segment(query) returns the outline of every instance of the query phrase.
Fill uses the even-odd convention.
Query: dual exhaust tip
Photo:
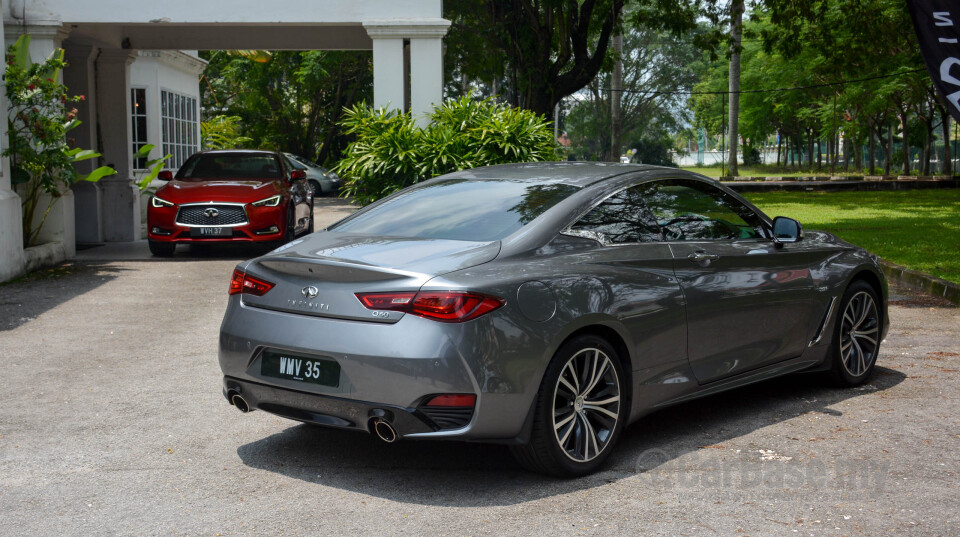
[[[389,421],[381,417],[376,417],[370,420],[370,430],[377,438],[386,443],[392,443],[397,441],[400,437],[396,430]],[[229,397],[230,403],[243,413],[247,413],[252,410],[246,400],[238,392],[232,392]]]
[[[399,435],[394,427],[386,420],[380,417],[371,419],[370,424],[370,428],[372,433],[381,440],[386,443],[393,443],[399,439]]]
[[[229,396],[230,403],[243,413],[247,413],[251,411],[249,404],[245,400],[239,393],[234,392]]]

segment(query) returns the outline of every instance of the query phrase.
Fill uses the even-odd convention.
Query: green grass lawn
[[[960,284],[960,189],[940,190],[927,190],[860,192],[785,192],[745,193],[746,197],[770,216],[787,216],[799,220],[805,229],[829,231],[850,242],[859,245],[889,261]]]
[[[756,165],[752,166],[739,166],[739,176],[776,176],[789,177],[812,176],[849,175],[861,176],[865,175],[882,174],[883,169],[877,169],[874,174],[871,174],[864,170],[851,171],[845,172],[839,166],[833,173],[828,165],[823,166],[820,170],[802,170],[794,168],[782,168],[772,165]],[[716,165],[699,167],[698,166],[684,167],[682,169],[715,178],[720,177],[722,172],[729,174],[729,170]],[[896,175],[902,173],[899,168],[891,170],[891,174]]]

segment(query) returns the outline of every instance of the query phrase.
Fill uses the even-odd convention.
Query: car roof
[[[584,187],[603,180],[629,173],[662,170],[675,170],[675,169],[649,165],[596,162],[532,162],[491,166],[461,171],[442,176],[447,179],[455,178],[473,180],[496,179],[538,181],[567,184],[580,187]]]

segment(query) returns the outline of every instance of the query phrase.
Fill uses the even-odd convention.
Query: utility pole
[[[730,51],[729,74],[729,114],[730,146],[729,160],[730,176],[738,176],[738,160],[737,156],[739,136],[738,129],[740,89],[742,18],[745,9],[744,0],[732,0],[730,10],[731,21],[730,26]]]
[[[613,43],[614,53],[616,58],[611,79],[611,158],[613,162],[620,162],[622,125],[621,116],[621,101],[623,86],[623,72],[622,49],[623,37],[621,32],[613,37]]]

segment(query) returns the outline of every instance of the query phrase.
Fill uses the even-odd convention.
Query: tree
[[[512,104],[549,117],[558,101],[586,86],[604,65],[612,34],[620,23],[624,0],[584,0],[577,2],[562,0],[463,0],[445,3],[445,16],[453,22],[448,38],[447,62],[462,78],[481,81],[489,87],[504,87],[498,81],[503,79],[510,91]]]
[[[369,52],[353,51],[280,51],[267,54],[260,51],[243,51],[239,53],[215,51],[202,53],[208,63],[201,89],[206,121],[218,116],[238,116],[239,131],[233,134],[251,139],[246,145],[259,148],[289,151],[323,163],[337,160],[348,140],[337,126],[344,109],[372,97],[372,58]]]
[[[686,121],[685,96],[676,90],[692,87],[706,65],[691,40],[675,40],[668,32],[625,26],[623,40],[623,89],[620,100],[621,121],[623,126],[621,140],[631,143],[641,139],[661,139],[670,132],[680,130]],[[574,142],[578,157],[593,160],[610,160],[621,153],[628,146],[620,145],[611,148],[611,90],[612,65],[604,68],[586,88],[569,99],[573,103],[566,119],[566,128]]]
[[[730,10],[729,91],[729,111],[730,151],[728,164],[730,176],[738,176],[738,158],[737,154],[738,140],[741,64],[741,49],[742,18],[744,11],[744,0],[732,0]]]

